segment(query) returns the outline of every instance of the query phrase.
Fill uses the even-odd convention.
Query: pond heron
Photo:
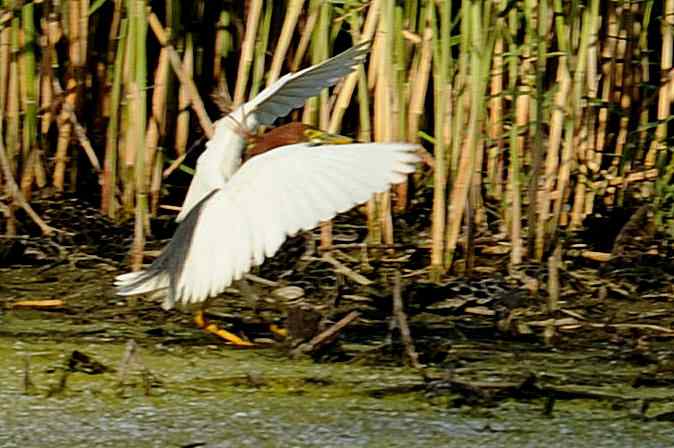
[[[117,294],[124,296],[157,292],[164,297],[163,307],[168,310],[175,306],[201,303],[219,293],[276,252],[287,237],[315,227],[321,222],[368,200],[374,193],[386,191],[391,185],[405,181],[406,175],[413,172],[417,161],[416,145],[403,143],[364,143],[342,144],[337,140],[318,145],[309,138],[281,139],[270,146],[281,146],[251,158],[241,164],[246,143],[245,136],[285,115],[353,71],[365,58],[370,46],[367,41],[321,63],[282,77],[255,97],[215,123],[215,133],[198,159],[195,174],[177,219],[179,225],[172,239],[150,266],[142,271],[119,275],[115,282]],[[234,343],[245,345],[245,341],[224,331],[217,334]],[[204,329],[203,313],[198,313],[196,322]]]

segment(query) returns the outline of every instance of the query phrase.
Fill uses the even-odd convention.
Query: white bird
[[[241,166],[241,157],[245,146],[244,133],[254,131],[258,125],[268,125],[303,104],[307,98],[317,95],[321,89],[332,85],[362,63],[369,48],[369,42],[354,47],[320,64],[284,76],[251,100],[217,122],[214,136],[206,145],[207,149],[198,159],[196,172],[177,220],[180,224],[171,240],[159,256],[146,270],[119,275],[116,279],[117,294],[122,296],[158,292],[164,295],[163,308],[202,302],[220,293],[233,282],[274,254],[289,235],[313,228],[319,223],[368,200],[372,194],[385,191],[393,184],[403,182],[408,174],[414,171],[416,145],[401,143],[378,143],[315,146],[309,143],[287,145],[252,158]]]

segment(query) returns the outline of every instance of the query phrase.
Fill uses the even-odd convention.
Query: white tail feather
[[[161,274],[147,279],[138,284],[136,284],[146,272],[144,271],[139,271],[118,275],[115,280],[115,286],[117,289],[117,294],[123,296],[127,296],[150,293],[159,290],[168,288],[169,284],[168,277]]]

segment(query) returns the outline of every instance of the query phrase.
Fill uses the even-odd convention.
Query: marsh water
[[[666,385],[636,388],[628,383],[640,370],[627,360],[610,356],[607,346],[588,347],[583,351],[545,348],[539,344],[454,341],[451,350],[464,361],[460,370],[462,377],[487,382],[515,376],[526,370],[551,379],[586,378],[586,384],[611,396],[626,396],[628,400],[558,400],[546,416],[544,400],[505,399],[488,406],[457,405],[451,394],[432,389],[418,371],[403,366],[404,362],[379,362],[367,357],[352,357],[348,362],[293,359],[276,346],[243,350],[230,348],[190,325],[189,316],[166,314],[154,303],[121,303],[106,290],[111,274],[104,270],[81,270],[68,276],[13,269],[0,271],[2,301],[5,306],[0,313],[0,447],[118,447],[411,447],[536,447],[540,446],[645,447],[674,447],[674,427],[671,421],[659,421],[647,417],[674,411],[671,388]],[[62,297],[65,306],[46,310],[10,308],[13,300]],[[653,351],[671,357],[671,341],[664,340]],[[350,351],[369,352],[368,342],[351,342]]]

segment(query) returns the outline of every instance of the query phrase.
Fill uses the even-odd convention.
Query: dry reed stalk
[[[222,64],[223,57],[225,57],[230,50],[232,45],[230,32],[226,28],[230,22],[230,15],[229,11],[222,10],[217,24],[217,28],[214,47],[213,74],[213,79],[219,81],[225,74]]]
[[[366,77],[366,73],[364,67],[359,67],[358,91],[359,121],[360,125],[358,129],[357,140],[361,142],[370,142],[372,139],[372,129],[370,111],[370,101],[367,89],[368,82]]]
[[[629,165],[629,161],[623,160],[623,156],[627,139],[632,112],[633,75],[632,58],[633,53],[632,36],[628,36],[627,30],[631,28],[631,16],[628,5],[625,4],[622,16],[622,25],[618,38],[617,53],[615,93],[618,97],[617,101],[621,110],[619,122],[619,127],[615,144],[615,148],[610,170],[617,174],[621,168],[625,166],[625,161]]]
[[[311,64],[316,64],[321,62],[319,48],[320,40],[325,39],[326,31],[324,28],[326,26],[325,12],[327,7],[330,6],[319,0],[312,0],[310,8],[318,8],[318,18],[312,34],[312,41],[310,42],[309,55]],[[306,102],[301,114],[301,122],[316,126],[320,118],[318,117],[319,111],[319,100],[316,98],[309,98]],[[324,46],[325,50],[323,53],[327,55],[327,43]]]
[[[560,287],[560,281],[559,272],[561,264],[561,244],[557,243],[553,252],[548,259],[548,294],[546,306],[548,312],[553,313],[559,309]]]
[[[431,46],[433,37],[433,29],[428,23],[424,22],[424,30],[420,52],[414,75],[414,81],[410,81],[411,89],[408,111],[408,126],[407,135],[409,140],[415,142],[419,141],[418,133],[420,124],[420,119],[424,112],[424,107],[430,75],[432,59],[432,50]]]
[[[485,229],[487,221],[487,214],[482,197],[481,190],[484,182],[483,167],[486,146],[485,143],[485,138],[483,135],[478,141],[477,146],[477,150],[473,167],[475,171],[472,177],[472,184],[468,199],[471,203],[472,217],[476,229]]]
[[[462,15],[460,24],[459,47],[459,51],[457,69],[453,84],[450,88],[456,93],[453,94],[454,108],[455,112],[452,117],[451,128],[452,135],[451,139],[452,143],[448,149],[449,153],[449,157],[447,162],[449,175],[453,177],[456,175],[459,157],[465,140],[464,133],[467,125],[466,118],[466,114],[469,110],[470,104],[470,99],[465,93],[469,89],[468,82],[468,61],[470,50],[468,39],[468,20],[464,20],[463,14],[466,9],[462,7],[460,14]],[[438,47],[437,38],[434,47],[434,58],[440,58],[440,53]],[[440,136],[439,132],[435,130],[436,138]],[[441,112],[436,109],[435,112],[438,116]],[[436,95],[440,94],[436,90]]]
[[[253,70],[253,75],[250,90],[248,97],[252,99],[256,96],[263,87],[265,70],[266,58],[268,47],[269,36],[271,29],[271,23],[273,8],[273,2],[265,2],[264,12],[258,30],[258,37],[256,40]]]
[[[80,20],[80,14],[87,15],[85,11],[80,11],[80,0],[68,0],[68,20],[67,25],[68,51],[70,67],[66,83],[66,95],[64,103],[70,105],[74,111],[78,100],[78,92],[81,87],[79,78],[83,62],[81,49],[82,43]],[[68,151],[72,132],[72,125],[65,107],[63,107],[57,120],[58,126],[58,137],[55,155],[55,164],[52,181],[56,191],[64,191]]]
[[[88,21],[88,1],[82,0],[72,0],[68,7],[68,18],[69,40],[72,39],[72,45],[69,45],[69,57],[73,58],[73,75],[76,81],[75,88],[77,92],[76,100],[72,110],[77,110],[83,99],[82,93],[84,91],[87,79],[87,73],[85,67],[86,58],[87,54],[86,49],[88,37],[82,25],[82,21]],[[76,190],[79,167],[78,163],[72,163],[68,166],[69,184],[69,191],[73,192]],[[69,127],[69,139],[72,139],[72,133],[75,128],[75,124],[70,120],[73,125]],[[76,14],[70,15],[71,8],[77,9]],[[72,114],[68,114],[69,119]],[[73,150],[69,145],[69,150]],[[76,156],[73,160],[77,161]]]
[[[101,91],[99,95],[100,100],[99,109],[101,116],[109,118],[115,105],[111,104],[112,88],[114,73],[107,68],[114,67],[117,51],[118,53],[118,39],[120,35],[120,29],[122,18],[122,0],[113,0],[112,14],[110,20],[110,27],[108,31],[108,35],[106,55],[103,63],[99,63],[97,68],[99,79],[103,79],[106,81],[101,83]]]
[[[31,189],[36,173],[44,171],[40,168],[35,168],[40,165],[35,145],[37,134],[37,87],[38,81],[35,77],[36,73],[36,51],[37,43],[34,19],[34,4],[30,3],[21,7],[21,52],[19,56],[19,89],[23,119],[22,136],[22,157],[23,167],[20,185],[23,196],[29,200],[32,193]]]
[[[549,224],[550,214],[550,195],[556,180],[559,164],[561,141],[571,81],[567,66],[566,56],[561,56],[560,58],[556,84],[560,86],[554,100],[550,121],[550,135],[547,150],[543,183],[543,187],[539,194],[538,209],[538,218],[536,227],[535,258],[539,260],[543,257],[545,246],[546,229]]]
[[[149,229],[146,170],[145,169],[147,152],[146,143],[146,85],[147,69],[146,46],[147,28],[146,7],[145,0],[129,0],[130,21],[134,24],[129,36],[130,47],[133,52],[129,59],[131,72],[129,95],[129,101],[134,111],[134,119],[130,126],[132,130],[130,136],[134,146],[134,161],[135,191],[134,236],[130,256],[130,262],[133,270],[138,271],[142,265],[146,233]]]
[[[647,20],[643,17],[642,4],[634,2],[631,4],[630,19],[630,28],[628,28],[629,41],[630,73],[630,79],[628,84],[630,87],[630,93],[634,106],[634,115],[640,118],[637,120],[632,120],[630,127],[630,133],[628,136],[638,147],[635,151],[634,157],[627,157],[626,162],[631,167],[635,160],[643,161],[646,150],[646,134],[645,130],[635,132],[634,127],[640,128],[642,125],[646,126],[648,122],[644,100],[641,89],[644,84],[642,75],[643,71],[641,64],[643,60],[642,35],[642,20]],[[628,166],[624,164],[623,169]]]
[[[377,76],[377,81],[375,87],[375,110],[374,131],[375,141],[390,142],[393,137],[393,124],[397,122],[393,118],[393,99],[394,95],[392,74],[394,73],[393,62],[394,5],[394,0],[383,0],[380,15],[378,39],[381,39]],[[384,244],[393,244],[393,232],[391,212],[391,202],[390,193],[386,192],[376,196],[380,204],[378,217]]]
[[[318,20],[313,32],[313,39],[311,43],[311,65],[320,63],[329,57],[330,38],[329,34],[330,24],[332,13],[332,5],[325,2],[314,0],[311,7],[320,4]],[[323,89],[318,98],[310,98],[305,103],[305,107],[302,114],[302,122],[307,124],[318,125],[318,127],[323,129],[327,128],[328,124],[329,111],[327,97],[327,89]],[[323,249],[332,246],[332,221],[323,221],[320,225],[320,248]]]
[[[574,97],[579,98],[583,84],[582,80],[584,75],[586,82],[586,89],[583,94],[587,99],[584,103],[591,103],[596,101],[599,81],[597,77],[598,35],[599,0],[591,0],[590,7],[586,9],[583,15],[583,22],[581,31],[580,58],[578,62],[578,67],[574,76]],[[579,167],[578,181],[576,185],[570,225],[572,229],[580,227],[583,219],[591,210],[592,205],[586,193],[588,175],[593,169],[589,162],[594,160],[594,147],[596,127],[596,114],[590,110],[579,113],[578,101],[576,103],[576,119],[582,120],[580,135],[578,142],[578,152],[581,163]],[[587,67],[583,73],[578,73],[583,66]]]
[[[340,89],[332,112],[327,130],[332,133],[338,133],[341,128],[343,118],[353,95],[353,91],[358,83],[359,87],[359,106],[362,100],[368,99],[366,85],[365,72],[363,68],[359,66],[358,70],[347,76]],[[358,31],[358,22],[355,16],[352,16],[350,20],[351,30],[353,36],[354,44],[366,41],[372,40],[375,32],[379,16],[380,0],[376,0],[370,7],[363,26],[362,33]],[[369,130],[369,107],[365,113],[366,117],[361,113],[361,132],[366,124]],[[367,139],[359,138],[362,141],[370,141],[369,135]],[[369,101],[364,104],[368,105]]]
[[[244,102],[245,93],[253,60],[258,25],[262,10],[263,0],[250,0],[248,14],[238,67],[233,106],[237,107]]]
[[[368,83],[367,90],[370,92],[374,91],[375,86],[377,81],[378,69],[377,65],[379,61],[380,56],[379,55],[381,43],[381,39],[374,39],[372,45],[370,52],[370,63],[367,70],[367,77]],[[377,18],[376,29],[379,30],[379,20],[380,10]],[[384,0],[380,0],[377,5],[381,10],[381,5]]]
[[[372,131],[370,111],[370,100],[367,88],[368,83],[364,67],[362,65],[358,67],[357,81],[358,85],[357,102],[359,110],[359,124],[357,140],[361,142],[368,142],[372,141]],[[377,20],[371,20],[372,17],[378,17],[378,11],[370,9],[363,25],[363,33],[360,32],[361,21],[359,16],[352,14],[347,18],[349,22],[353,42],[361,42],[365,40],[372,40],[369,32],[374,33],[375,26],[369,26]],[[346,82],[345,85],[340,91],[338,98],[333,109],[333,116],[337,113],[337,109],[345,101],[342,97],[342,91],[347,89]],[[331,119],[331,126],[337,121]]]
[[[118,156],[120,160],[119,166],[122,191],[121,200],[121,208],[125,217],[133,216],[134,210],[135,184],[134,175],[134,136],[135,110],[130,100],[133,60],[135,54],[133,40],[137,23],[129,18],[122,60],[122,93],[119,126]]]
[[[503,112],[504,106],[503,102],[504,94],[503,90],[504,82],[503,72],[504,70],[504,59],[503,57],[504,45],[503,37],[499,35],[495,42],[490,85],[489,116],[489,121],[487,127],[490,141],[489,145],[487,167],[487,189],[494,198],[498,199],[502,198],[503,186],[502,180],[504,139],[503,138]],[[497,21],[498,27],[502,27],[504,19],[500,17]]]
[[[552,219],[550,224],[551,228],[548,232],[548,237],[554,241],[557,237],[557,232],[559,227],[566,227],[569,221],[568,214],[565,207],[568,203],[571,192],[569,186],[570,173],[575,164],[573,158],[575,139],[573,134],[574,126],[573,120],[570,117],[565,120],[564,140],[562,144],[561,158],[558,171],[556,191],[549,196],[553,204]]]
[[[190,103],[190,97],[185,84],[181,83],[179,87],[178,114],[176,121],[176,130],[174,147],[178,156],[181,157],[185,155],[189,134],[189,127],[190,115],[188,107]],[[194,70],[194,51],[192,32],[187,32],[185,38],[185,48],[182,63],[182,69],[188,78],[192,78]]]
[[[332,22],[333,12],[333,6],[328,2],[323,2],[319,24],[318,37],[314,47],[313,64],[324,61],[330,57],[331,39],[330,26]],[[326,129],[329,124],[330,109],[329,100],[329,90],[324,88],[318,97],[318,124],[320,129]]]
[[[647,1],[644,7],[643,17],[635,22],[635,28],[639,29],[634,31],[638,36],[638,41],[635,51],[635,59],[638,59],[638,69],[635,69],[636,75],[634,84],[636,92],[635,97],[638,96],[641,104],[640,111],[638,138],[638,152],[634,159],[643,161],[648,150],[647,144],[649,137],[648,128],[650,120],[649,114],[650,114],[649,108],[643,104],[644,97],[639,90],[639,86],[647,85],[651,84],[650,66],[648,44],[651,19],[653,9],[654,1]],[[634,6],[639,7],[636,3]]]
[[[395,6],[393,45],[393,54],[394,74],[391,93],[393,102],[392,107],[391,132],[391,139],[394,141],[408,141],[409,137],[406,135],[407,125],[406,127],[407,107],[409,96],[409,89],[405,82],[407,62],[405,43],[403,35],[403,11],[401,6]],[[406,181],[395,186],[395,204],[394,208],[396,212],[401,213],[406,210],[408,199],[408,182]]]
[[[527,148],[527,137],[529,130],[532,96],[532,87],[530,73],[532,69],[529,46],[525,45],[522,54],[522,62],[520,68],[520,78],[522,82],[519,86],[518,93],[515,103],[515,128],[517,132],[516,151],[518,152],[517,156],[522,160],[526,161],[525,157],[530,154],[524,150]]]
[[[4,139],[3,125],[4,121],[7,98],[7,83],[9,76],[9,72],[10,56],[9,52],[10,46],[10,30],[3,21],[0,25],[0,141]],[[16,233],[14,216],[11,203],[3,212],[8,223],[7,228],[7,233],[11,232]],[[7,184],[3,182],[3,174],[0,170],[0,186]]]
[[[122,201],[122,207],[126,216],[133,215],[135,208],[135,172],[134,168],[135,162],[135,126],[138,112],[134,106],[132,84],[134,77],[135,43],[134,41],[137,27],[137,20],[131,19],[134,9],[133,0],[125,0],[127,14],[129,18],[127,36],[124,49],[122,73],[123,84],[122,88],[123,96],[121,113],[122,117],[121,121],[120,156],[122,160],[121,167],[123,188]]]
[[[83,40],[87,36],[82,34],[81,20],[87,20],[88,16],[88,11],[82,8],[82,0],[67,0],[67,21],[68,55],[73,66],[76,70],[81,67],[83,63],[83,58],[85,54],[85,50]]]
[[[30,151],[29,153],[22,156],[21,159],[23,163],[22,165],[21,174],[19,182],[19,188],[23,197],[28,201],[30,201],[32,196],[32,190],[31,190],[34,177],[33,176],[34,171],[35,157],[36,153],[34,151]]]
[[[430,275],[431,281],[438,281],[444,271],[445,251],[444,239],[446,224],[445,218],[447,209],[446,197],[447,171],[447,161],[445,141],[441,136],[444,129],[446,116],[443,112],[448,99],[449,69],[449,31],[446,27],[450,10],[449,4],[446,0],[442,5],[439,36],[435,39],[434,46],[440,46],[443,50],[434,52],[433,65],[434,90],[435,94],[434,109],[436,115],[434,132],[435,136],[434,150],[435,166],[433,173],[433,197],[431,231],[431,254]],[[434,13],[434,5],[430,2],[427,6],[427,19],[433,28],[437,28],[435,24],[437,19]]]
[[[487,127],[487,120],[486,111],[480,111],[478,118],[478,131],[479,135],[477,141],[473,164],[474,173],[471,177],[471,183],[466,202],[466,206],[465,221],[469,230],[465,234],[466,244],[466,266],[468,275],[473,275],[471,271],[474,263],[475,253],[475,241],[474,240],[478,227],[484,226],[486,222],[486,211],[482,203],[481,196],[481,186],[483,182],[483,166],[485,146],[485,139],[488,135],[483,135],[483,128]],[[483,95],[488,96],[488,81],[491,71],[491,62],[482,62],[484,69],[488,70],[483,76],[486,83]],[[488,23],[489,5],[484,4],[484,10],[481,14],[484,21],[483,25],[488,29],[492,27]],[[493,52],[496,37],[493,31],[490,38],[494,43],[491,47]],[[445,124],[451,119],[451,111],[447,109],[444,113],[448,115]],[[450,136],[452,131],[445,129],[444,135],[447,140]],[[486,103],[486,99],[480,103]],[[449,95],[451,98],[451,89]]]
[[[608,10],[607,25],[607,34],[601,54],[601,58],[604,62],[601,67],[602,75],[602,90],[601,101],[602,105],[599,110],[596,142],[594,145],[594,159],[589,161],[592,165],[589,167],[595,171],[599,171],[602,163],[603,152],[605,148],[608,129],[608,115],[609,111],[608,106],[612,100],[612,93],[614,88],[615,76],[615,64],[618,29],[618,22],[616,10],[616,6],[611,2],[607,6]],[[588,200],[593,200],[593,195],[591,194]]]
[[[506,213],[506,225],[509,230],[511,243],[510,266],[516,266],[522,263],[523,252],[522,229],[521,195],[520,182],[520,160],[518,144],[519,137],[517,127],[512,125],[510,132],[509,145],[510,166],[508,173],[508,179],[507,198],[509,198],[510,205],[509,209],[510,213]],[[511,77],[510,84],[511,89],[516,97],[515,104],[519,99],[516,94],[517,74],[517,62],[515,56],[509,64]]]
[[[7,126],[6,137],[6,146],[8,162],[12,175],[16,175],[18,168],[18,160],[20,148],[19,131],[20,131],[19,74],[19,66],[18,62],[20,50],[19,43],[20,22],[18,18],[14,16],[11,21],[10,46],[10,53],[9,74],[7,96],[7,109],[6,120]]]
[[[11,28],[4,24],[0,26],[0,121],[4,121],[5,112],[5,108],[7,104],[8,92],[8,86],[10,63],[10,48]],[[4,138],[1,132],[0,134],[0,138]]]
[[[370,108],[370,100],[368,87],[370,83],[368,79],[368,75],[363,67],[359,67],[358,90],[358,99],[360,123],[358,138],[359,141],[368,142],[372,141],[372,133],[373,129],[371,121]],[[356,16],[351,16],[350,21],[354,42],[366,40],[372,40],[377,29],[381,10],[382,0],[374,0],[370,6],[363,26],[363,30],[362,34],[358,34],[359,24]],[[374,196],[367,203],[365,208],[366,210],[368,233],[367,239],[369,244],[373,244],[381,240],[380,226],[376,218],[378,216],[377,207],[377,201]],[[374,55],[371,51],[370,56],[370,68],[377,65],[373,59]]]
[[[302,10],[304,0],[290,0],[286,5],[284,21],[282,27],[281,32],[276,45],[268,75],[267,86],[271,85],[279,78],[285,58]]]
[[[150,189],[150,202],[149,206],[151,215],[156,217],[159,207],[159,203],[163,176],[164,154],[163,150],[156,153],[153,163],[153,169],[151,174]]]
[[[674,49],[674,0],[666,0],[664,7],[663,21],[661,29],[662,49],[660,60],[660,68],[661,78],[659,83],[657,116],[658,124],[656,128],[655,137],[647,154],[645,161],[645,166],[650,167],[654,166],[658,156],[658,153],[666,149],[666,143],[668,123],[666,119],[670,116],[671,107],[674,96],[671,92],[674,91],[674,75],[672,72]]]
[[[161,184],[161,166],[159,171],[160,173],[158,181],[155,177],[156,170],[155,159],[157,155],[157,150],[160,139],[164,137],[166,132],[166,107],[168,91],[169,63],[168,50],[164,47],[160,52],[154,79],[154,87],[152,99],[151,110],[152,114],[149,120],[145,139],[146,151],[146,170],[145,177],[146,181],[152,185],[150,189],[150,204],[155,204],[150,209],[150,214],[155,217],[159,199],[158,197]]]
[[[383,114],[382,110],[383,106],[383,89],[379,79],[381,72],[380,67],[382,63],[382,46],[386,44],[382,38],[383,33],[381,29],[383,23],[385,19],[382,19],[383,12],[381,10],[385,8],[385,4],[386,0],[382,0],[379,4],[380,9],[378,15],[377,30],[371,53],[369,74],[371,77],[369,80],[374,90],[373,107],[373,140],[378,141],[381,137],[382,129],[380,121]],[[375,193],[368,202],[366,209],[367,215],[368,239],[368,243],[372,245],[382,244],[384,235],[384,230],[382,226],[384,222],[381,218],[383,215],[382,204],[382,195]]]
[[[206,111],[196,86],[192,78],[182,64],[179,56],[172,45],[169,44],[168,36],[155,14],[152,13],[148,15],[147,20],[153,32],[160,43],[167,49],[170,63],[180,82],[189,96],[190,104],[196,115],[203,130],[205,135],[210,139],[213,135],[213,125]]]
[[[564,77],[559,92],[564,98],[555,97],[553,105],[551,129],[546,162],[544,187],[540,194],[540,209],[537,231],[536,258],[541,257],[546,248],[545,239],[555,239],[558,225],[566,225],[566,213],[562,214],[562,205],[568,198],[567,186],[571,165],[572,147],[574,143],[574,120],[581,114],[582,98],[582,82],[584,78],[589,34],[586,25],[580,35],[580,41],[575,43],[573,30],[577,28],[577,20],[573,14],[568,20],[564,17],[562,1],[556,0],[554,4],[556,33],[559,47],[561,53],[558,74]],[[572,68],[574,76],[572,85],[568,66],[569,61],[576,61],[576,66]],[[578,48],[578,54],[572,57],[573,48]],[[553,198],[553,190],[555,183],[557,189]],[[587,9],[582,16],[587,20]],[[565,136],[562,144],[562,132]],[[554,113],[561,113],[561,117]]]
[[[586,118],[585,123],[582,123],[576,142],[577,154],[579,163],[577,177],[577,182],[575,186],[573,202],[571,213],[569,226],[572,231],[580,227],[585,216],[584,212],[585,208],[586,194],[588,178],[588,170],[586,162],[589,149],[589,141],[588,127],[595,122]]]
[[[113,65],[111,89],[109,105],[110,105],[109,120],[106,137],[106,143],[104,165],[104,169],[102,177],[101,208],[102,213],[112,218],[117,217],[119,205],[116,199],[117,190],[118,168],[118,158],[120,119],[120,110],[122,79],[122,74],[127,35],[128,19],[125,18],[120,21],[119,36],[114,40],[118,43]]]
[[[88,48],[89,34],[89,12],[90,0],[79,0],[80,13],[79,14],[79,24],[78,37],[80,41],[79,44],[79,50],[81,57],[80,62],[83,66],[86,58]]]
[[[59,31],[51,32],[53,22],[59,23],[50,19],[42,21],[42,35],[40,38],[42,52],[40,84],[40,108],[42,112],[40,131],[43,136],[48,133],[54,118],[53,114],[54,104],[54,97],[52,85],[53,81],[54,73],[51,65],[51,61],[56,59],[55,45],[61,37]],[[55,30],[60,29],[56,26]]]
[[[307,50],[311,41],[311,36],[313,35],[313,31],[317,22],[321,8],[319,3],[313,2],[309,8],[309,12],[304,25],[296,51],[290,65],[291,72],[298,71],[302,61],[304,59]]]
[[[26,46],[26,32],[27,22],[24,16],[24,8],[21,8],[21,28],[19,38],[19,43],[21,50],[19,54],[19,78],[20,112],[23,119],[21,122],[21,150],[20,154],[21,172],[19,179],[19,186],[26,200],[30,201],[32,192],[31,191],[34,169],[33,170],[34,158],[32,152],[31,138],[35,135],[35,129],[31,129],[32,132],[27,132],[28,127],[34,127],[35,123],[26,114],[28,103],[28,91],[30,82],[28,76],[32,81],[35,73],[34,66],[34,53],[32,53],[33,46]],[[32,59],[32,71],[27,71],[27,59]],[[32,103],[33,109],[35,109],[36,104]],[[30,35],[34,38],[34,33]]]
[[[537,215],[539,207],[538,200],[540,194],[541,184],[541,172],[544,150],[542,132],[544,113],[544,102],[543,79],[546,61],[545,40],[545,9],[547,5],[544,1],[534,5],[534,1],[528,0],[525,7],[525,15],[527,15],[526,28],[526,34],[529,39],[529,44],[535,47],[536,62],[534,71],[535,85],[535,94],[531,99],[530,107],[531,115],[535,118],[529,132],[533,135],[534,141],[531,147],[531,167],[527,192],[528,202],[527,219],[528,223],[527,242],[527,251],[530,257],[536,257],[538,240],[537,235]]]

